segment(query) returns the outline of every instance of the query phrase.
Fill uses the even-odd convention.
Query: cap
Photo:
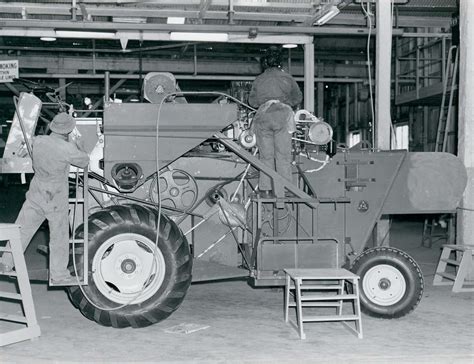
[[[280,67],[282,62],[282,55],[281,48],[273,45],[266,50],[265,55],[265,62],[267,67]]]
[[[75,128],[76,124],[75,119],[70,115],[64,112],[63,112],[61,113],[60,113],[55,116],[50,124],[50,129],[54,132],[60,134],[69,134]]]

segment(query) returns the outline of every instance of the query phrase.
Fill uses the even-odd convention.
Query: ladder
[[[448,59],[446,64],[445,77],[443,81],[443,91],[438,122],[436,141],[434,151],[437,152],[446,152],[447,146],[447,140],[448,134],[451,124],[451,117],[455,91],[457,87],[456,85],[458,68],[459,54],[457,46],[451,46],[449,49]],[[446,102],[449,94],[449,99],[447,104]],[[452,60],[454,55],[454,61]]]
[[[87,167],[84,170],[76,167],[71,167],[69,177],[75,180],[74,195],[69,197],[69,209],[70,241],[74,271],[73,274],[79,278],[71,283],[64,284],[55,282],[49,279],[49,286],[57,286],[88,285],[88,224],[84,223],[82,237],[75,236],[77,227],[84,222],[88,221],[88,212],[89,208],[88,197],[88,174]],[[78,257],[82,255],[82,260]]]
[[[456,293],[463,292],[474,292],[474,280],[467,280],[468,276],[472,269],[473,265],[474,245],[464,245],[449,244],[443,245],[443,249],[436,271],[433,282],[433,286],[446,285],[453,285],[452,291]],[[448,267],[453,267],[450,272],[447,271]]]
[[[434,148],[434,152],[447,152],[448,134],[451,127],[452,111],[454,96],[457,86],[456,84],[459,58],[458,46],[450,46],[448,53],[448,57],[445,70],[445,76],[443,82],[443,91],[437,130],[436,140]],[[437,218],[427,218],[424,222],[423,232],[421,246],[431,248],[434,241],[441,239],[445,239],[448,244],[454,243],[454,226],[455,216],[451,214],[447,225],[446,232],[435,234]]]
[[[6,332],[0,333],[0,347],[27,340],[33,339],[40,336],[41,332],[36,317],[29,279],[21,242],[19,226],[14,224],[0,224],[0,240],[10,242],[6,246],[0,248],[0,252],[12,254],[15,271],[4,272],[0,272],[0,276],[7,276],[12,278],[16,278],[19,293],[8,291],[0,291],[0,301],[19,301],[23,309],[23,315],[11,314],[0,312],[0,321],[6,321],[26,325],[25,327]],[[8,306],[2,303],[3,310]]]

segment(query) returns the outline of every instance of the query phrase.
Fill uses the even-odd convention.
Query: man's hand
[[[86,152],[85,144],[83,139],[80,137],[78,138],[74,140],[73,140],[76,145],[78,149],[84,152]]]

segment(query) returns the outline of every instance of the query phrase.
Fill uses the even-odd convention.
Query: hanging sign
[[[19,73],[18,60],[3,60],[5,61],[0,61],[0,83],[11,82],[15,79],[19,77]]]

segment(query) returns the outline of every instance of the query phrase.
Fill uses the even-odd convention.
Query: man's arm
[[[77,167],[84,168],[89,162],[89,156],[86,151],[82,138],[78,137],[69,142],[71,147],[69,149],[68,162]]]
[[[301,91],[298,85],[294,79],[292,78],[291,77],[291,82],[290,101],[290,105],[293,107],[301,103],[303,96]]]

